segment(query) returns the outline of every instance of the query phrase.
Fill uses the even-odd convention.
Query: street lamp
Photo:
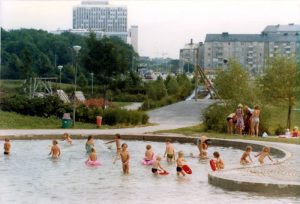
[[[58,65],[57,68],[59,69],[60,73],[60,87],[61,85],[61,71],[63,67],[62,65]]]
[[[92,83],[92,97],[93,95],[93,79],[94,73],[92,71],[91,75]]]
[[[76,105],[76,98],[77,82],[77,74],[78,58],[78,54],[81,48],[82,47],[78,45],[74,45],[76,46],[73,46],[73,48],[76,54],[75,70],[74,86],[74,94],[73,109],[73,125],[75,128],[75,121]]]

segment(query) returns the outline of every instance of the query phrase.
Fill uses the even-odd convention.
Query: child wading
[[[269,154],[270,152],[270,148],[268,147],[263,147],[263,148],[262,152],[254,156],[257,157],[259,156],[258,160],[260,164],[264,164],[264,160],[266,156],[267,157],[271,160],[270,161],[274,162],[273,161],[273,160]]]
[[[5,138],[4,149],[4,153],[5,155],[9,155],[10,154],[11,144],[9,139]]]
[[[251,161],[252,163],[252,160],[250,156],[251,150],[252,152],[252,148],[251,146],[247,146],[246,149],[246,150],[243,154],[240,160],[240,164],[245,165],[250,163]],[[247,159],[248,157],[249,159],[249,160]]]
[[[175,151],[172,144],[171,145],[171,141],[170,139],[166,139],[166,147],[164,155],[165,158],[167,155],[167,160],[169,163],[173,161],[175,161]]]
[[[129,165],[130,155],[128,151],[127,152],[127,147],[128,147],[126,143],[123,143],[121,147],[122,149],[120,154],[122,163],[123,173],[125,174],[129,174]]]
[[[56,158],[55,159],[59,158],[59,157],[61,153],[60,148],[59,148],[57,140],[53,140],[52,144],[53,144],[51,148],[51,150],[49,154],[50,155],[52,155],[52,158]]]
[[[185,174],[182,168],[183,164],[184,166],[186,161],[184,158],[184,154],[181,150],[179,153],[178,151],[178,157],[176,161],[177,167],[176,166],[177,175],[178,177],[181,173],[182,176],[185,176]]]
[[[157,156],[156,159],[153,164],[152,170],[151,170],[153,174],[159,175],[157,174],[161,173],[167,173],[167,171],[162,167],[160,163],[161,159],[161,157],[159,156]]]
[[[224,165],[225,167],[224,162],[220,157],[220,156],[219,152],[214,152],[213,154],[214,158],[213,160],[215,164],[216,168],[216,170],[219,170],[224,169]]]
[[[120,134],[116,134],[115,137],[115,139],[107,142],[104,144],[114,143],[115,141],[116,147],[116,155],[113,161],[113,164],[115,164],[116,160],[120,159],[121,145],[121,138]]]

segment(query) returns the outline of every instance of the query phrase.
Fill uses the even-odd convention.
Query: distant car
[[[144,79],[153,79],[153,73],[152,72],[149,72],[145,73],[144,77],[146,78]]]

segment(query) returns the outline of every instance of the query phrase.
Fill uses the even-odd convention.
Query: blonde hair
[[[268,147],[263,147],[263,152],[270,152],[270,148]]]
[[[180,158],[184,157],[184,153],[181,151],[178,152],[178,157],[182,157]]]
[[[162,158],[160,156],[156,156],[156,160],[161,161]]]
[[[252,151],[252,147],[251,146],[247,146],[246,149],[246,151]]]
[[[151,145],[146,145],[146,149],[149,150],[151,149]]]

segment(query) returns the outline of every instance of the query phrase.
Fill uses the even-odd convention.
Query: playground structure
[[[57,86],[57,77],[36,77],[34,78],[30,78],[29,83],[25,80],[25,86],[24,90],[26,94],[27,92],[29,96],[29,98],[39,97],[43,98],[46,96],[51,96],[56,95],[65,103],[71,103],[71,101],[67,94],[61,89],[57,89],[55,92],[55,90]],[[75,91],[75,99],[80,102],[84,102],[86,100],[84,95],[82,91]]]

